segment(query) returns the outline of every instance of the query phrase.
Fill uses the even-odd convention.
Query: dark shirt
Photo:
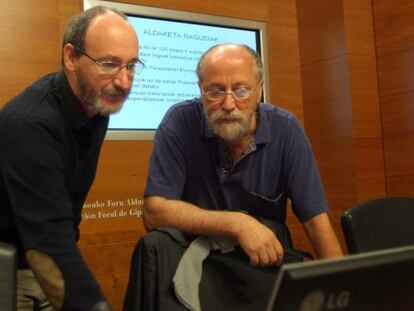
[[[223,157],[220,145],[220,139],[209,129],[200,99],[193,99],[173,106],[166,114],[156,132],[153,151],[150,162],[147,185],[144,196],[151,195],[186,201],[203,208],[214,210],[223,210],[246,211],[253,215],[268,218],[284,223],[286,218],[286,199],[290,198],[294,213],[302,223],[328,210],[316,162],[309,142],[301,126],[293,114],[277,106],[260,103],[258,107],[258,126],[254,135],[255,148],[250,147],[248,152],[223,175]]]
[[[0,110],[0,241],[11,243],[18,246],[20,268],[28,268],[25,258],[25,251],[32,249],[46,253],[54,260],[60,269],[65,280],[65,294],[64,309],[89,309],[96,302],[103,299],[102,293],[84,261],[77,246],[83,204],[94,179],[100,150],[108,124],[108,117],[97,116],[89,118],[71,90],[65,74],[61,72],[45,76],[14,98]]]

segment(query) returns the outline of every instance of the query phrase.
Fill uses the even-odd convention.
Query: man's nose
[[[131,75],[126,66],[124,67],[122,67],[119,71],[114,77],[114,84],[119,87],[125,90],[127,90],[131,88],[131,86],[133,79],[133,75]]]
[[[223,110],[228,111],[234,110],[236,106],[235,104],[235,100],[234,96],[232,92],[226,92],[223,100],[222,107]]]

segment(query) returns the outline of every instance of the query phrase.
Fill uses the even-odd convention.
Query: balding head
[[[123,103],[126,99],[132,87],[136,65],[141,64],[138,57],[139,53],[139,44],[136,32],[123,14],[115,10],[102,7],[94,7],[73,18],[69,23],[63,41],[63,68],[73,92],[83,105],[88,115],[92,116],[97,113],[104,115],[115,113],[121,109]]]
[[[212,47],[205,52],[201,57],[197,65],[196,71],[199,83],[203,80],[204,68],[207,59],[213,60],[222,57],[243,56],[241,55],[245,54],[250,56],[254,63],[254,67],[256,77],[258,82],[263,80],[263,64],[261,60],[260,55],[255,51],[246,45],[238,44],[219,44]]]
[[[76,46],[82,50],[85,50],[85,45],[86,35],[90,25],[97,17],[107,14],[114,14],[118,16],[126,22],[127,22],[127,17],[121,12],[115,9],[105,7],[101,6],[95,6],[73,17],[69,22],[66,27],[63,35],[62,46],[62,66],[63,64],[63,49],[66,44],[70,43]],[[75,56],[79,56],[81,52],[75,51]]]

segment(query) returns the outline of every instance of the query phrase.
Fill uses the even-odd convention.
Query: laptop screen
[[[0,309],[3,311],[16,310],[16,288],[17,278],[16,274],[17,272],[17,252],[15,247],[11,245],[4,243],[0,243]]]
[[[340,311],[353,310],[374,310],[378,311],[387,310],[414,310],[413,294],[414,290],[414,246],[410,246],[353,255],[331,260],[320,260],[312,262],[288,264],[282,266],[275,283],[268,306],[267,311],[316,311],[335,310]]]

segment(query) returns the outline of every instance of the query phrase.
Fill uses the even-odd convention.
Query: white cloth
[[[209,237],[203,236],[194,240],[185,251],[180,261],[173,279],[175,293],[179,301],[190,310],[195,311],[201,311],[201,308],[199,296],[199,286],[202,274],[202,265],[204,260],[209,254],[211,250],[220,250],[223,254],[234,250],[234,246],[237,245],[235,238],[225,237]]]

